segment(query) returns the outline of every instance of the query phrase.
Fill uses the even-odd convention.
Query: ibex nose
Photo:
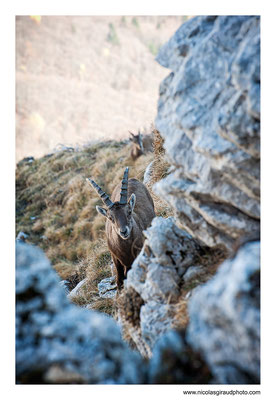
[[[126,226],[124,229],[120,230],[120,235],[123,239],[127,239],[129,237],[130,229]]]

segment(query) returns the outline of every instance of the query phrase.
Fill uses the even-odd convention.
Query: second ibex
[[[154,204],[150,194],[145,185],[136,179],[128,179],[128,166],[125,170],[122,183],[117,185],[112,193],[111,198],[91,179],[87,179],[88,181],[97,192],[108,209],[96,206],[98,212],[107,218],[105,227],[108,247],[110,251],[115,268],[117,272],[117,286],[119,291],[122,288],[123,282],[134,260],[142,248],[144,240],[143,231],[150,225],[152,220],[155,216],[154,208]]]

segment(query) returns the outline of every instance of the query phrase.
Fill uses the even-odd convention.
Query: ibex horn
[[[129,167],[127,167],[124,172],[124,174],[121,187],[120,200],[119,204],[123,205],[127,204],[128,185],[128,175]]]
[[[97,192],[101,198],[104,204],[110,209],[114,204],[110,199],[110,198],[92,179],[88,178],[86,179]]]

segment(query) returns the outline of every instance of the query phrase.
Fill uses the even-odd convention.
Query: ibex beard
[[[139,253],[143,245],[144,239],[143,231],[148,228],[152,220],[155,216],[154,205],[151,195],[145,185],[136,179],[128,179],[128,174],[129,168],[127,167],[124,172],[124,176],[122,182],[116,186],[112,193],[111,198],[91,179],[87,179],[88,181],[97,192],[100,197],[107,208],[96,206],[97,211],[106,218],[106,224],[105,228],[108,246],[117,274],[116,280],[118,291],[122,290],[124,278],[126,279],[128,270],[130,269],[133,262]]]

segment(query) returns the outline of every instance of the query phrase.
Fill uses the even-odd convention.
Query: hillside
[[[97,213],[95,205],[102,205],[100,199],[86,182],[86,177],[91,177],[110,194],[117,183],[121,181],[125,167],[130,166],[130,176],[142,180],[146,167],[151,161],[155,159],[153,180],[149,186],[150,191],[154,182],[165,176],[168,166],[162,153],[162,142],[159,133],[155,130],[155,153],[149,153],[140,157],[134,163],[130,157],[130,151],[131,145],[129,141],[108,141],[84,147],[77,151],[71,148],[62,150],[37,159],[29,158],[24,159],[18,163],[16,173],[16,234],[23,232],[27,235],[26,242],[36,245],[43,249],[60,277],[70,282],[70,289],[74,288],[83,278],[88,277],[89,281],[85,297],[80,297],[74,301],[81,305],[92,303],[95,296],[98,303],[94,305],[100,308],[112,305],[112,301],[98,298],[97,284],[103,279],[111,275],[110,265],[111,259],[107,246],[105,236],[105,219]],[[171,208],[154,194],[152,193],[155,203],[156,215],[167,216],[172,214]],[[111,313],[113,309],[103,309],[107,312]]]
[[[135,131],[141,127],[149,128],[156,115],[159,84],[166,75],[166,70],[156,63],[155,58],[159,49],[179,27],[185,18],[180,16],[46,16],[34,19],[27,16],[17,16],[16,21],[16,161],[28,156],[40,157],[50,152],[60,144],[76,147],[85,143],[105,140],[129,138],[128,130]]]
[[[64,147],[41,158],[25,158],[17,164],[17,232],[21,237],[16,239],[16,313],[17,383],[186,384],[260,384],[260,87],[260,18],[256,16],[212,16],[195,17],[184,23],[160,50],[156,59],[169,73],[161,83],[156,118],[151,130],[154,137],[154,150],[133,162],[130,158],[130,144],[129,140],[97,142],[83,147]],[[124,280],[123,290],[112,299],[99,297],[98,284],[103,278],[111,276],[110,256],[105,241],[103,217],[96,213],[95,206],[102,202],[84,178],[92,176],[108,194],[121,179],[126,166],[130,166],[130,176],[143,180],[145,171],[152,171],[146,184],[153,197],[157,215],[143,232],[145,239]],[[73,298],[71,294],[81,286],[78,295]],[[130,250],[125,248],[123,256]]]

